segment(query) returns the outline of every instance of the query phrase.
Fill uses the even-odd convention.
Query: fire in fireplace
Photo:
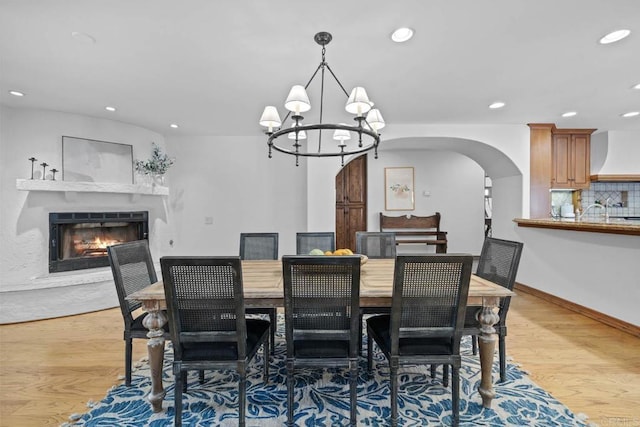
[[[49,219],[50,241],[49,246],[49,272],[57,272],[101,267],[109,265],[106,247],[111,245],[148,238],[148,212],[143,211],[139,212],[91,212],[49,213]]]

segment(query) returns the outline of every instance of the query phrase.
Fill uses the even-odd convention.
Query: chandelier
[[[385,123],[379,110],[373,108],[374,103],[370,101],[364,87],[355,87],[349,94],[325,60],[326,45],[333,39],[329,32],[319,32],[313,38],[322,48],[321,62],[305,86],[295,84],[291,89],[284,105],[288,111],[283,122],[275,106],[266,106],[258,123],[267,128],[265,132],[268,137],[268,157],[271,158],[273,150],[296,157],[296,167],[300,157],[340,157],[344,167],[344,156],[352,155],[374,150],[376,160],[378,156],[377,148],[380,142],[380,135],[378,131],[384,127]],[[344,110],[356,116],[352,119],[357,123],[351,125],[340,123],[323,123],[325,78],[326,70],[331,75],[347,99]],[[321,77],[319,113],[318,123],[304,125],[302,113],[309,111],[312,107],[306,90],[319,73]],[[309,141],[308,137],[317,132],[317,150],[311,148],[308,142],[303,148],[304,141]],[[323,131],[332,132],[332,141],[323,143],[322,139]],[[290,117],[290,124],[286,123]]]

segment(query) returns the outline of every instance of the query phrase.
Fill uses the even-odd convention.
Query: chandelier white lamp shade
[[[366,113],[372,109],[373,103],[369,99],[366,92],[365,88],[361,87],[355,87],[351,92],[345,106],[345,110],[350,113],[359,116]]]
[[[301,85],[294,85],[291,89],[287,98],[285,102],[285,108],[291,112],[297,114],[308,111],[312,108],[305,88]]]
[[[260,125],[264,126],[268,128],[270,133],[275,128],[281,127],[282,122],[279,115],[276,106],[266,106],[259,121]]]
[[[351,136],[349,131],[345,129],[349,126],[344,123],[340,123],[341,126],[345,127],[340,129],[336,129],[334,132],[333,137],[334,140],[339,141],[338,146],[342,148],[343,150],[346,146],[346,141],[351,139]]]
[[[386,125],[382,116],[382,115],[378,109],[371,109],[367,115],[366,121],[371,128],[376,132],[381,129],[385,127]]]
[[[289,111],[282,121],[275,106],[267,106],[258,122],[266,129],[269,159],[274,151],[295,156],[297,167],[299,163],[299,157],[340,157],[344,166],[344,157],[374,150],[376,159],[378,155],[378,146],[380,142],[379,130],[386,126],[379,109],[373,109],[374,103],[369,99],[365,88],[357,86],[349,94],[325,60],[326,46],[332,39],[332,34],[325,32],[319,32],[313,38],[322,48],[321,61],[306,85],[296,85],[292,87],[283,106]],[[351,114],[354,124],[350,125],[343,123],[323,123],[324,106],[325,78],[327,71],[335,81],[347,100],[344,108],[347,113]],[[307,90],[318,74],[320,78],[320,97],[319,108],[312,107]],[[303,114],[314,109],[319,112],[317,121],[310,124],[303,124]],[[332,131],[332,138],[322,146],[323,131]],[[317,134],[317,148],[311,148],[311,134]],[[352,139],[352,133],[358,141],[349,144],[345,141]],[[291,120],[291,124],[287,124],[287,120]],[[286,134],[287,138],[279,138]]]

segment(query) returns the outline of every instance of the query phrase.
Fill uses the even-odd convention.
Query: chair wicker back
[[[360,256],[283,256],[283,271],[285,306],[285,330],[287,349],[288,425],[294,426],[293,406],[294,402],[294,370],[296,366],[323,367],[348,366],[350,371],[351,425],[356,426],[357,396],[357,368],[358,358],[360,267]]]
[[[175,395],[175,426],[181,425],[183,374],[190,370],[213,369],[237,369],[240,377],[239,386],[239,426],[245,426],[246,400],[246,366],[256,353],[260,346],[264,345],[265,354],[264,371],[265,383],[268,377],[269,321],[245,318],[241,264],[239,257],[162,257],[161,263],[168,314],[174,353],[173,371],[176,383],[174,391]]]
[[[395,233],[391,232],[356,232],[356,253],[365,255],[369,258],[395,258],[396,254],[396,248]]]
[[[278,260],[278,233],[240,233],[240,258],[243,260]]]
[[[296,235],[296,254],[301,255],[308,255],[311,250],[316,249],[322,250],[323,252],[335,250],[335,232],[298,232]]]

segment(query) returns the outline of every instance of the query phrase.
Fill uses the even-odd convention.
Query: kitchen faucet
[[[605,222],[609,222],[609,215],[608,208],[610,205],[611,198],[607,198],[604,205],[601,204],[596,202],[596,203],[590,205],[579,215],[578,220],[581,220],[584,215],[592,208],[597,207],[604,209],[604,212]]]

